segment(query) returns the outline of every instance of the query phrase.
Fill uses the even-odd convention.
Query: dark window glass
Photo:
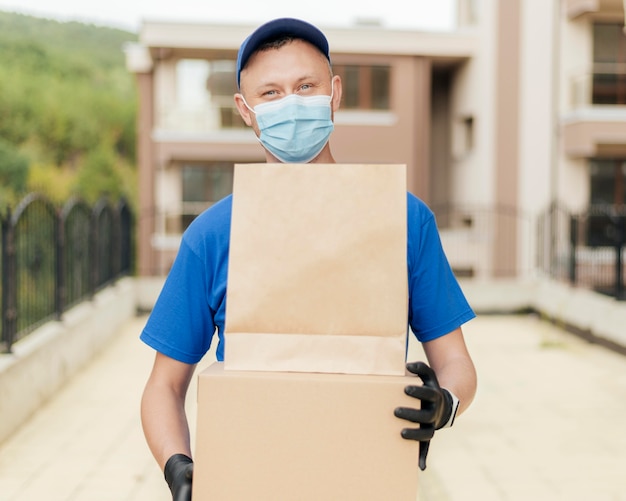
[[[389,66],[380,66],[336,65],[333,69],[334,73],[341,76],[343,85],[343,97],[341,106],[343,109],[378,110],[388,110],[390,107],[390,70]]]
[[[593,52],[594,62],[592,103],[613,105],[618,104],[626,104],[626,35],[623,29],[623,24],[614,23],[610,24],[604,23],[596,23],[593,27]]]
[[[372,86],[371,99],[372,109],[381,110],[385,110],[390,108],[389,95],[390,97],[390,88],[389,67],[385,66],[377,66],[372,67],[371,76]]]
[[[626,197],[624,187],[626,179],[625,173],[626,169],[626,159],[592,159],[590,162],[590,170],[591,188],[590,201],[591,205],[621,205],[626,203]]]
[[[587,244],[591,246],[614,246],[615,226],[610,216],[614,208],[622,212],[626,203],[626,159],[591,159],[590,164],[590,203],[591,209],[587,227]]]
[[[184,230],[190,224],[193,219],[203,211],[232,192],[234,164],[229,162],[214,162],[216,163],[183,165],[182,170],[182,196],[183,206],[182,225]]]

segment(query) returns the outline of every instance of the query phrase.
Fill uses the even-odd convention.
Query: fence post
[[[578,239],[578,217],[571,214],[570,219],[570,242],[569,265],[569,280],[572,285],[576,285],[577,281],[577,269],[576,250]]]
[[[113,281],[116,281],[119,277],[121,269],[121,250],[122,246],[121,233],[121,203],[117,203],[117,207],[113,206],[112,214],[113,216],[112,220],[111,237],[113,241],[111,247],[111,270],[113,277]]]
[[[10,214],[8,209],[6,220],[1,213],[0,216],[1,246],[1,275],[2,279],[1,288],[2,294],[1,313],[2,315],[0,319],[2,327],[0,334],[0,353],[5,353],[11,350],[10,349],[8,339],[7,318],[8,304],[8,281],[7,277],[8,269],[8,254],[7,250],[8,230],[8,222],[10,219]]]
[[[89,244],[91,259],[89,274],[89,298],[93,299],[98,286],[99,274],[99,265],[100,261],[99,252],[99,235],[97,213],[96,211],[97,203],[96,206],[91,208],[90,215]]]
[[[623,269],[622,251],[624,246],[626,234],[626,216],[616,216],[614,223],[616,232],[615,233],[615,298],[618,300],[622,300],[626,299],[624,296]]]
[[[59,321],[65,309],[66,299],[65,260],[65,237],[63,217],[61,211],[57,210],[55,214],[55,227],[54,234],[56,250],[55,275],[56,284],[54,300],[56,317]]]
[[[16,335],[17,319],[17,302],[15,249],[14,242],[14,226],[12,223],[12,215],[10,209],[7,209],[6,219],[2,219],[2,339],[0,339],[0,352],[11,353],[13,343]]]
[[[121,244],[120,249],[120,274],[128,275],[132,273],[133,261],[133,234],[132,230],[133,226],[133,218],[128,203],[124,198],[119,205],[120,229],[120,240]]]

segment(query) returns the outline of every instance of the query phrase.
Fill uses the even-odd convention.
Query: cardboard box
[[[222,363],[215,363],[198,376],[198,413],[193,492],[194,501],[232,500],[279,501],[374,500],[415,501],[417,496],[418,458],[419,443],[402,439],[400,429],[411,424],[395,417],[392,412],[396,406],[416,406],[419,402],[404,394],[403,388],[408,384],[420,384],[419,379],[411,376],[394,376],[304,373],[225,371]]]

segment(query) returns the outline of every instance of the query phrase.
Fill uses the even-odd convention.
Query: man
[[[145,388],[141,409],[144,432],[153,455],[164,472],[175,500],[190,499],[192,471],[189,431],[184,409],[185,396],[196,364],[208,350],[215,330],[219,339],[217,358],[222,361],[231,200],[229,196],[196,218],[183,237],[180,250],[159,298],[141,336],[142,340],[157,351],[153,369]],[[333,117],[341,102],[342,86],[340,77],[332,74],[327,39],[316,27],[296,19],[278,19],[261,26],[242,43],[238,56],[236,106],[246,124],[252,128],[264,148],[267,162],[316,163],[335,163],[328,140],[333,128]],[[417,362],[407,364],[407,369],[421,378],[425,385],[406,386],[405,392],[421,401],[420,410],[405,408],[390,409],[397,417],[420,425],[402,430],[403,438],[420,441],[420,468],[424,470],[428,444],[436,429],[451,425],[456,415],[464,411],[473,399],[476,387],[476,375],[460,326],[474,316],[452,273],[442,250],[432,212],[414,196],[408,194],[408,260],[410,305],[408,323],[423,345],[429,364]]]

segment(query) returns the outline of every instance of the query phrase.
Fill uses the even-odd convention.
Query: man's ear
[[[332,109],[333,113],[339,109],[342,96],[342,83],[341,79],[339,75],[334,75],[330,83],[333,85],[333,96],[331,104]]]
[[[251,112],[245,103],[243,96],[239,93],[235,93],[234,98],[235,104],[240,115],[248,127],[252,125]]]

